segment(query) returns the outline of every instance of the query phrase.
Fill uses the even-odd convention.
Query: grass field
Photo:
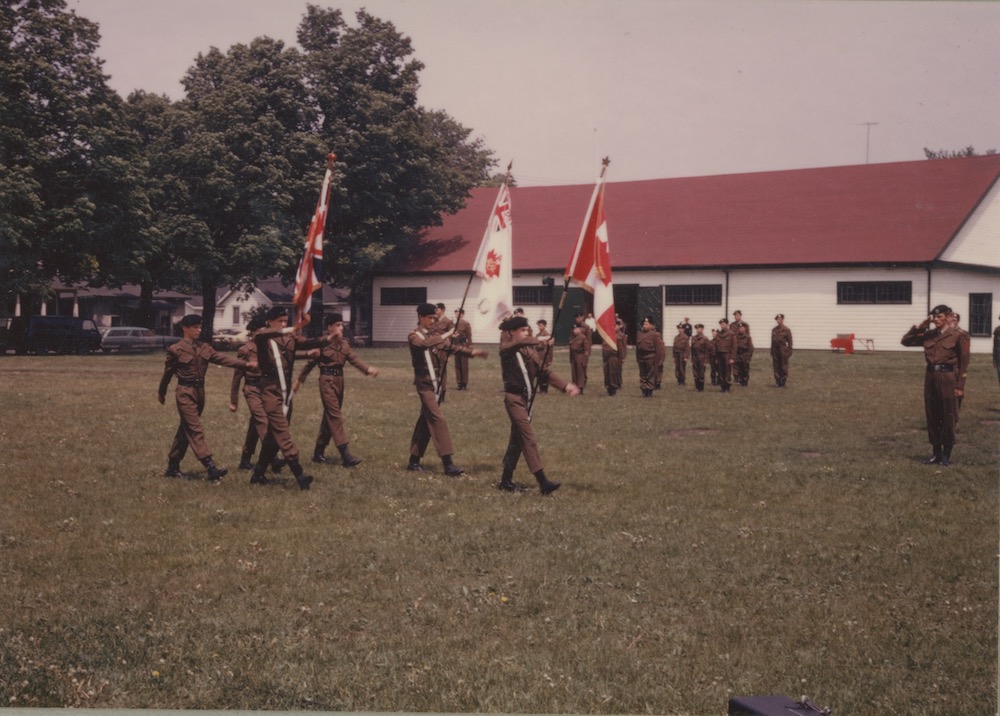
[[[206,421],[216,461],[231,468],[221,485],[162,478],[177,411],[155,401],[162,356],[0,357],[0,697],[4,706],[475,712],[724,714],[730,695],[805,694],[839,714],[989,714],[997,712],[998,478],[1000,474],[1000,389],[987,356],[974,356],[951,468],[920,465],[928,450],[922,408],[923,357],[918,352],[851,356],[799,351],[786,390],[771,388],[767,356],[757,358],[750,386],[726,395],[666,384],[653,400],[640,399],[633,353],[629,354],[624,395],[608,399],[600,389],[599,364],[591,364],[591,386],[583,397],[541,396],[534,416],[548,475],[564,485],[552,498],[494,490],[509,429],[499,392],[498,357],[474,361],[470,391],[450,391],[444,405],[465,477],[445,478],[433,449],[424,462],[435,471],[418,476],[403,470],[417,405],[403,349],[368,349],[361,356],[383,372],[376,381],[349,370],[346,407],[352,451],[365,460],[357,469],[313,465],[316,482],[308,493],[287,484],[253,488],[236,468],[248,412],[228,413],[229,370],[210,369]],[[297,398],[292,431],[308,466],[320,413],[314,375]],[[204,469],[189,454],[183,469],[203,477]],[[515,479],[532,480],[522,462]]]

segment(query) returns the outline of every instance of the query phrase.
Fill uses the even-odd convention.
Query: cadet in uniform
[[[785,387],[788,375],[789,361],[793,351],[793,343],[791,330],[784,324],[785,315],[780,313],[775,316],[776,326],[772,329],[771,346],[771,353],[776,387]]]
[[[736,342],[737,348],[735,356],[733,381],[744,387],[748,386],[750,371],[751,361],[754,350],[753,343],[745,323],[741,323],[736,330]]]
[[[297,392],[314,367],[319,366],[319,391],[324,411],[315,445],[312,461],[316,463],[330,463],[335,462],[324,455],[326,448],[332,439],[340,454],[341,463],[345,467],[354,467],[362,461],[348,451],[348,441],[342,409],[344,398],[344,365],[349,363],[365,375],[375,378],[379,373],[377,368],[366,365],[354,352],[344,338],[344,327],[342,313],[332,313],[326,318],[325,323],[330,342],[318,350],[318,355],[312,355],[293,385],[293,392]]]
[[[464,318],[465,310],[460,308],[455,311],[456,320],[453,344],[460,346],[472,346],[472,331],[471,324]],[[455,368],[457,389],[461,391],[467,390],[469,379],[469,357],[463,353],[457,353],[455,357]]]
[[[438,404],[445,402],[447,387],[447,368],[450,355],[443,351],[434,353],[436,371],[438,380]],[[447,317],[445,304],[438,302],[435,306],[435,320],[431,330],[433,334],[440,335],[447,333],[451,337],[455,327],[453,322]]]
[[[507,337],[500,345],[501,368],[504,387],[504,404],[511,423],[511,429],[508,446],[503,459],[503,473],[498,488],[505,491],[518,492],[523,491],[523,487],[513,482],[513,474],[522,452],[529,469],[537,480],[542,495],[549,495],[560,487],[561,483],[548,480],[545,474],[531,420],[531,412],[534,397],[533,386],[541,373],[545,373],[549,384],[571,396],[580,394],[579,388],[575,384],[565,382],[562,378],[543,367],[542,360],[537,348],[540,342],[538,338],[532,336],[528,321],[523,317],[511,317],[499,326]]]
[[[314,478],[305,473],[299,461],[299,451],[290,433],[291,406],[289,402],[294,363],[298,351],[321,347],[329,341],[329,335],[318,338],[306,338],[295,328],[287,328],[287,310],[274,305],[265,315],[267,326],[254,336],[261,373],[261,397],[268,424],[268,431],[263,442],[259,458],[250,480],[251,484],[264,485],[271,483],[264,475],[268,466],[277,456],[279,449],[301,490],[308,490]]]
[[[622,386],[622,366],[627,353],[625,337],[620,325],[616,324],[615,339],[614,345],[602,339],[602,351],[604,382],[608,396],[615,396]]]
[[[705,382],[705,367],[710,358],[710,352],[711,342],[704,334],[704,325],[699,323],[694,326],[695,332],[691,339],[691,349],[692,369],[696,391],[701,392],[704,390]]]
[[[998,381],[1000,381],[1000,326],[999,324],[993,333],[993,340],[992,359],[997,373]]]
[[[737,350],[737,337],[729,328],[728,320],[724,318],[719,321],[719,327],[716,339],[716,362],[719,384],[722,392],[730,392],[731,384],[731,372]]]
[[[435,448],[442,459],[446,475],[455,476],[464,474],[464,468],[454,464],[452,458],[453,450],[449,429],[439,402],[438,389],[437,364],[446,363],[448,353],[464,353],[473,357],[486,358],[486,351],[465,346],[453,346],[450,341],[451,333],[437,334],[433,331],[435,320],[435,307],[427,302],[417,306],[418,324],[408,339],[414,373],[414,382],[421,405],[421,412],[413,431],[407,470],[420,471],[426,470],[420,463],[429,442],[432,438]],[[443,354],[443,359],[439,358],[438,354]]]
[[[740,326],[745,326],[748,335],[750,332],[749,324],[742,319],[742,313],[739,309],[733,312],[733,320],[730,324],[730,329],[734,334],[738,332]]]
[[[685,323],[679,323],[677,326],[677,334],[673,340],[672,349],[672,353],[675,370],[675,378],[679,386],[685,385],[686,381],[686,366],[691,353],[690,343],[688,330],[690,326],[685,327]]]
[[[902,346],[923,346],[927,366],[924,382],[924,399],[928,436],[934,454],[924,460],[925,464],[949,465],[955,440],[955,428],[958,412],[958,399],[963,396],[969,359],[968,349],[961,332],[947,325],[951,309],[945,305],[939,305],[932,309],[931,315],[919,324],[912,327],[901,339]]]
[[[267,417],[263,407],[260,390],[261,374],[258,365],[245,369],[237,368],[233,375],[229,408],[231,412],[237,412],[241,381],[243,385],[243,395],[250,413],[247,430],[241,453],[240,470],[250,470],[254,467],[252,458],[259,443],[262,443],[267,433]],[[262,318],[253,318],[247,325],[249,339],[237,352],[237,358],[257,364],[257,348],[252,336],[266,325]],[[271,464],[272,469],[276,474],[284,466],[284,462],[277,458]]]
[[[585,323],[585,315],[579,311],[575,316],[569,344],[569,352],[572,380],[580,389],[581,395],[584,391],[587,383],[587,369],[593,342],[593,334],[591,328]]]
[[[639,369],[641,391],[644,398],[652,398],[656,377],[657,365],[662,363],[663,356],[665,352],[665,346],[660,335],[656,330],[652,317],[646,316],[643,320],[636,341],[636,356]]]
[[[208,480],[216,482],[229,471],[216,465],[206,441],[201,415],[205,406],[204,378],[209,363],[235,368],[255,367],[255,364],[219,353],[209,344],[198,340],[202,324],[202,318],[194,313],[183,317],[180,322],[183,334],[182,340],[166,349],[165,369],[158,388],[158,400],[161,405],[165,403],[167,389],[172,378],[176,373],[177,381],[175,396],[180,422],[168,454],[168,466],[164,474],[168,477],[185,477],[179,468],[189,446],[207,470]]]
[[[542,366],[547,371],[541,371],[538,376],[538,393],[547,393],[548,389],[546,374],[551,365],[553,357],[552,352],[552,342],[543,340],[551,335],[547,329],[547,320],[541,319],[536,322],[537,330],[535,336],[539,339],[539,343],[536,349],[542,359]]]
[[[711,336],[709,348],[709,363],[711,379],[711,385],[716,387],[719,383],[717,359],[716,351],[718,343],[718,329],[713,328],[711,331]]]

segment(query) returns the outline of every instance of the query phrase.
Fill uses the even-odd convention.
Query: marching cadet
[[[165,367],[158,389],[158,400],[161,405],[165,404],[167,388],[173,376],[178,376],[175,396],[180,422],[168,454],[168,466],[164,474],[167,477],[186,477],[179,468],[189,446],[207,470],[207,480],[214,482],[220,480],[229,471],[216,465],[206,441],[201,415],[205,406],[204,380],[209,363],[235,368],[255,368],[256,364],[225,355],[217,351],[209,344],[198,340],[202,324],[202,317],[193,313],[183,317],[180,322],[183,335],[182,340],[168,347],[166,352]]]
[[[706,364],[710,359],[710,351],[711,343],[709,339],[704,333],[704,325],[699,323],[694,326],[695,332],[691,339],[691,351],[692,369],[696,391],[701,392],[704,390],[705,382],[705,368]]]
[[[659,333],[655,328],[655,324],[651,316],[646,316],[643,320],[636,341],[636,356],[639,369],[642,397],[651,398],[655,385],[657,366],[662,363],[663,356],[665,352],[665,346]]]
[[[952,312],[947,305],[938,305],[932,309],[931,315],[910,329],[901,340],[902,345],[912,347],[923,346],[927,365],[924,381],[924,402],[928,437],[934,453],[922,461],[926,464],[950,465],[951,453],[956,440],[955,427],[958,415],[958,399],[963,396],[969,361],[969,353],[961,332],[948,325],[949,316]]]
[[[503,459],[503,473],[497,489],[512,492],[522,492],[524,487],[513,482],[513,474],[521,454],[538,483],[542,495],[549,495],[559,488],[561,483],[549,480],[545,474],[537,442],[531,422],[531,413],[534,397],[533,388],[538,377],[544,372],[549,384],[571,396],[577,395],[581,392],[575,384],[567,382],[543,366],[542,357],[537,349],[539,343],[550,341],[551,337],[541,340],[532,336],[529,322],[523,316],[509,318],[500,325],[504,338],[500,346],[501,369],[504,387],[504,404],[511,423],[511,430],[507,449]]]
[[[741,323],[736,331],[736,342],[737,348],[735,356],[733,381],[744,387],[748,386],[750,371],[751,361],[754,350],[753,343],[745,323]]]
[[[437,352],[434,357],[437,362],[435,366],[438,379],[438,403],[445,402],[447,387],[447,369],[450,356],[447,352]],[[435,308],[435,321],[431,331],[437,335],[447,334],[452,335],[455,327],[453,322],[446,315],[446,308],[444,303],[436,303]]]
[[[587,383],[587,369],[593,342],[593,334],[591,328],[585,323],[585,315],[581,312],[576,312],[569,342],[569,352],[572,380],[580,389],[581,395],[584,391]]]
[[[455,331],[453,341],[454,345],[471,347],[473,341],[471,324],[464,318],[465,312],[463,308],[455,310]],[[461,391],[467,390],[469,379],[469,357],[463,353],[457,353],[455,357],[455,369],[457,389]]]
[[[553,359],[552,350],[552,342],[543,340],[551,336],[547,329],[547,321],[544,319],[539,319],[536,323],[537,329],[536,336],[539,340],[539,344],[536,349],[542,359],[542,367],[546,369],[550,368]],[[547,372],[543,371],[539,373],[538,382],[538,393],[548,393]]]
[[[293,384],[293,392],[297,392],[314,367],[319,366],[320,375],[318,383],[321,400],[324,410],[312,458],[314,463],[329,464],[335,461],[323,455],[332,438],[339,452],[342,465],[349,468],[360,464],[361,460],[348,451],[348,439],[342,409],[344,398],[344,365],[349,363],[365,375],[375,378],[380,374],[378,369],[367,365],[356,355],[344,337],[344,326],[342,314],[333,313],[326,317],[325,323],[330,341],[323,347],[310,352],[310,358]]]
[[[613,345],[602,338],[602,353],[604,381],[608,396],[615,396],[622,386],[622,366],[627,354],[627,350],[624,333],[620,328],[617,323]]]
[[[793,351],[792,331],[784,324],[785,316],[779,313],[775,316],[776,326],[772,329],[771,344],[771,354],[776,387],[785,387],[788,375],[789,361]]]
[[[721,392],[730,392],[731,384],[731,373],[737,350],[737,337],[729,328],[729,323],[725,317],[719,320],[719,327],[716,339],[716,364]]]
[[[297,352],[321,347],[330,340],[329,334],[319,338],[306,338],[295,328],[287,328],[287,311],[283,308],[273,305],[265,315],[267,325],[254,336],[261,373],[261,399],[268,423],[268,431],[263,441],[260,454],[250,480],[253,485],[266,485],[272,482],[264,476],[267,467],[276,457],[279,450],[293,474],[300,489],[308,490],[314,478],[305,473],[299,461],[299,451],[290,434],[291,402],[291,381]]]
[[[676,325],[677,333],[673,341],[672,348],[672,353],[675,370],[675,377],[678,385],[683,387],[686,383],[686,366],[691,354],[689,335],[687,330],[691,327],[682,322]]]
[[[240,470],[250,470],[254,467],[252,458],[259,443],[262,443],[267,433],[267,417],[263,407],[260,389],[261,374],[258,365],[245,369],[237,368],[233,374],[229,408],[232,413],[237,411],[241,381],[243,385],[243,395],[250,413],[249,421],[241,453]],[[237,358],[249,362],[257,363],[257,347],[252,337],[266,325],[262,318],[253,318],[247,325],[249,339],[237,352]],[[279,473],[285,463],[276,457],[271,466],[273,472]]]
[[[446,475],[457,476],[465,472],[464,468],[454,464],[452,458],[453,450],[449,429],[439,402],[437,367],[440,363],[446,363],[449,353],[464,353],[472,357],[487,358],[487,351],[466,346],[453,346],[450,340],[452,331],[437,335],[433,330],[435,319],[435,306],[427,302],[417,305],[418,325],[408,338],[416,390],[421,403],[421,412],[414,428],[411,440],[409,459],[406,469],[412,471],[425,471],[420,463],[429,442],[433,440],[435,448],[442,459]],[[443,361],[437,354],[444,354]]]

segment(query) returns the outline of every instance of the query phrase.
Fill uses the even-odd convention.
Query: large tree
[[[144,200],[137,143],[125,124],[121,98],[108,88],[96,51],[100,38],[95,24],[67,10],[64,0],[9,0],[0,4],[0,290],[4,294],[45,292],[52,279],[96,281],[124,273],[135,256],[131,237],[143,227],[148,207]]]

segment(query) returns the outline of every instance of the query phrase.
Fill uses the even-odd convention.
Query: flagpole
[[[464,307],[472,282],[476,275],[475,269],[473,269],[468,280],[462,299],[459,310],[464,311]],[[499,191],[495,199],[493,207],[488,220],[487,231],[489,232],[492,221],[497,209],[501,197],[503,192]],[[512,159],[508,165],[501,188],[508,184],[513,162]]]
[[[546,352],[543,358],[543,366],[548,359],[552,350],[555,338],[555,332],[565,304],[572,272],[567,270],[564,279],[564,289],[553,320],[552,331],[552,338],[546,347]],[[587,210],[584,226],[581,231],[581,237],[587,226],[587,222],[592,212],[602,183],[610,161],[609,157],[605,157],[602,161],[601,171]],[[570,264],[571,267],[575,267],[582,241],[578,238]],[[532,392],[537,395],[537,390]],[[529,405],[529,415],[531,407]]]

